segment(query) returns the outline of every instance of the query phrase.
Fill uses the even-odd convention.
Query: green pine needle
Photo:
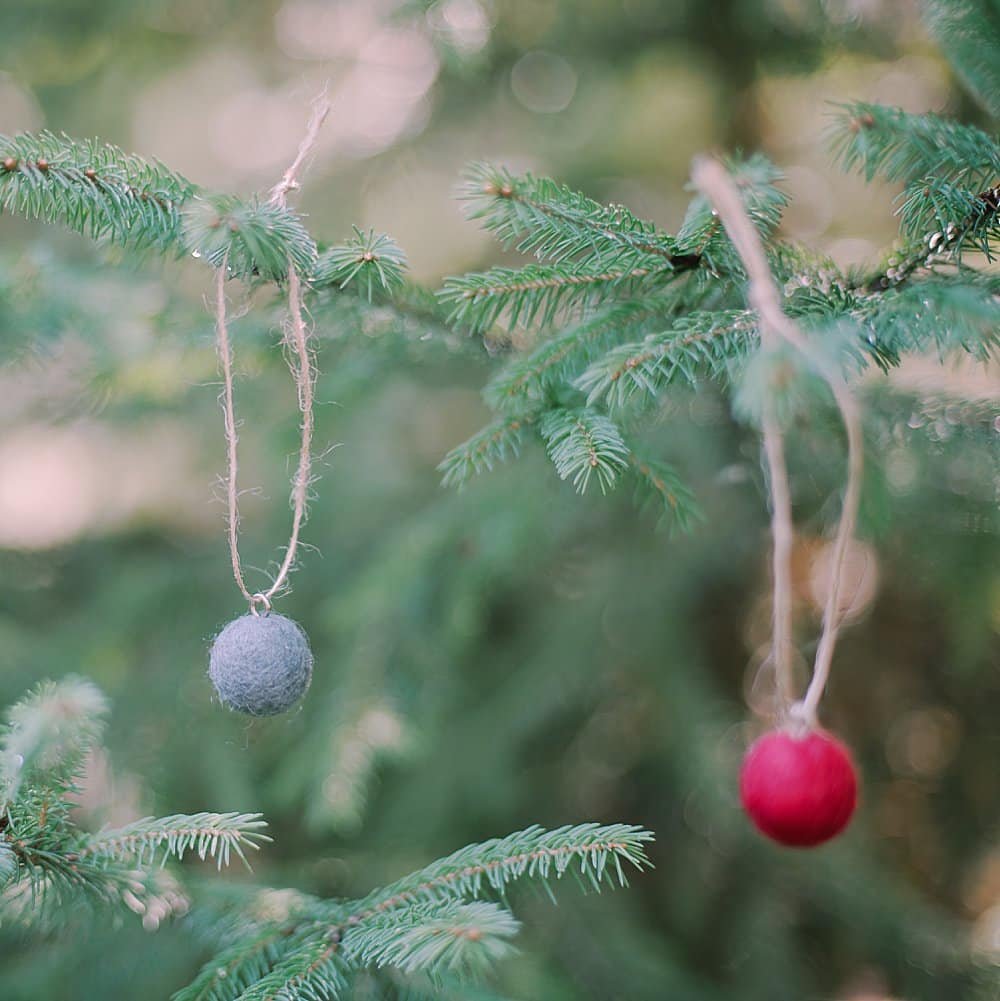
[[[557,408],[546,412],[539,421],[539,431],[546,444],[548,453],[561,479],[570,479],[578,492],[585,493],[592,477],[596,477],[602,493],[613,487],[621,473],[627,468],[629,451],[618,428],[610,418],[590,408],[570,409]]]
[[[518,455],[523,441],[525,426],[530,420],[522,415],[497,420],[448,453],[437,468],[442,474],[442,486],[460,488],[475,476],[484,471],[491,470],[496,465]]]
[[[340,289],[352,286],[371,303],[376,292],[389,295],[403,284],[407,265],[405,254],[392,237],[370,230],[366,233],[354,226],[354,236],[341,245],[331,247],[319,255],[312,273],[311,282],[314,287],[335,286]]]

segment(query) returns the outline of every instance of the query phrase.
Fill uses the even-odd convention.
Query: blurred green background
[[[107,757],[93,760],[79,808],[91,824],[203,809],[264,811],[275,838],[248,875],[235,869],[221,877],[354,896],[466,843],[536,823],[623,819],[655,829],[654,870],[617,894],[518,898],[524,954],[503,966],[496,991],[509,998],[766,1001],[996,998],[1000,938],[1000,747],[1000,542],[997,439],[963,441],[943,406],[936,421],[873,413],[855,625],[842,638],[825,719],[855,747],[866,783],[861,811],[844,839],[811,855],[778,850],[754,835],[738,809],[734,776],[743,747],[766,719],[768,681],[759,668],[768,628],[767,527],[757,443],[715,388],[672,396],[659,413],[658,448],[695,486],[708,518],[691,536],[669,537],[624,494],[578,498],[535,450],[456,495],[440,489],[436,462],[486,420],[478,395],[492,362],[480,342],[335,296],[314,306],[320,370],[317,440],[326,451],[306,536],[313,546],[280,609],[304,623],[317,654],[314,687],[298,712],[254,722],[220,709],[205,675],[208,640],[242,606],[230,576],[218,482],[224,456],[205,268],[196,262],[126,261],[71,234],[0,218],[0,705],[41,678],[84,672],[113,698]],[[395,0],[25,0],[0,5],[0,133],[46,128],[110,140],[216,189],[246,192],[271,185],[295,153],[311,99],[328,80],[334,108],[300,202],[318,239],[339,241],[354,223],[394,234],[422,282],[504,259],[451,197],[463,164],[477,158],[549,174],[673,229],[682,217],[690,156],[705,149],[763,149],[785,169],[792,202],[783,231],[846,264],[873,263],[895,234],[891,190],[834,172],[823,143],[827,102],[857,98],[962,114],[970,112],[906,0],[448,0],[418,3]],[[0,937],[0,993],[11,1001],[166,998],[207,958],[184,924],[135,919],[50,942]],[[286,489],[298,433],[293,393],[277,346],[281,304],[258,292],[253,313],[235,325],[243,469],[245,563],[266,569],[287,534]],[[815,561],[836,506],[841,454],[824,435],[796,439],[791,456],[801,519],[796,563],[799,624],[806,648],[817,627]],[[940,371],[934,363],[908,366],[897,378],[1000,406],[995,373]]]

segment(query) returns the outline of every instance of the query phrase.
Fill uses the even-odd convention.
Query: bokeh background
[[[714,387],[672,396],[660,413],[662,451],[696,487],[707,518],[690,536],[665,533],[624,494],[578,498],[535,451],[455,495],[440,488],[436,462],[486,420],[477,392],[496,362],[480,343],[427,322],[336,300],[314,306],[320,365],[318,439],[326,452],[306,537],[313,546],[280,609],[305,624],[317,656],[316,682],[301,709],[282,719],[249,722],[218,707],[205,676],[207,642],[242,607],[230,576],[218,482],[224,452],[203,264],[128,260],[70,234],[0,217],[0,705],[43,677],[86,673],[114,700],[106,753],[91,764],[80,813],[91,824],[200,809],[265,811],[276,839],[254,868],[220,877],[354,896],[464,844],[536,823],[626,819],[656,830],[655,869],[622,892],[589,897],[569,888],[556,909],[543,897],[519,894],[523,954],[501,967],[496,994],[521,999],[944,1001],[996,997],[1000,932],[1000,673],[1000,527],[997,515],[999,439],[964,441],[943,403],[934,419],[870,415],[884,434],[867,483],[853,627],[844,635],[825,709],[828,722],[855,746],[865,779],[864,803],[849,834],[810,855],[779,851],[750,832],[734,796],[738,757],[767,714],[767,531],[757,444]],[[823,142],[830,102],[859,98],[974,117],[907,0],[256,0],[24,0],[0,5],[0,133],[47,128],[102,138],[163,162],[211,188],[246,193],[272,184],[296,150],[312,98],[328,80],[334,108],[299,202],[319,240],[343,240],[353,224],[387,230],[402,244],[421,283],[504,259],[452,198],[463,164],[479,158],[549,174],[671,228],[682,218],[689,159],[702,149],[762,149],[784,167],[791,203],[783,231],[847,265],[873,263],[894,237],[893,190],[836,172]],[[184,923],[150,919],[82,929],[68,941],[0,940],[0,994],[15,1001],[167,998],[207,957]],[[287,488],[297,432],[293,393],[278,349],[280,306],[262,291],[235,330],[243,443],[245,561],[266,569],[288,532]],[[825,527],[835,515],[840,453],[827,438],[803,436],[791,454],[801,519],[796,565],[799,624],[806,647],[817,626]],[[996,373],[939,371],[935,362],[900,375],[1000,409]]]

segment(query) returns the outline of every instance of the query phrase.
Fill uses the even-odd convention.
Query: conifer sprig
[[[267,977],[280,961],[290,946],[288,934],[280,927],[268,926],[264,930],[247,928],[237,937],[237,941],[217,953],[202,969],[194,981],[173,995],[172,1001],[232,1001]]]
[[[920,0],[925,23],[965,83],[984,108],[995,118],[1000,118],[1000,68],[997,64],[997,54],[1000,50],[1000,12],[994,0]]]
[[[530,423],[531,417],[521,416],[501,417],[449,452],[437,468],[442,474],[442,484],[447,487],[461,487],[477,474],[490,470],[496,465],[518,455],[524,438],[526,424]]]
[[[877,177],[890,181],[914,182],[932,176],[982,185],[1000,176],[1000,145],[995,138],[978,128],[932,114],[912,114],[895,107],[859,102],[837,106],[830,135],[831,149],[844,170],[858,170],[869,181]]]
[[[544,883],[574,873],[595,891],[606,885],[628,885],[624,862],[639,870],[650,866],[645,847],[654,839],[652,833],[636,825],[587,823],[550,830],[534,826],[506,837],[468,846],[364,898],[351,911],[355,913],[382,912],[423,900],[477,899],[485,893],[501,894],[509,884],[523,878]]]
[[[694,312],[678,319],[669,330],[649,334],[642,341],[618,345],[590,365],[575,381],[576,388],[585,393],[590,406],[601,400],[612,410],[621,409],[637,395],[656,396],[667,386],[679,379],[695,387],[701,378],[716,377],[725,372],[732,363],[752,350],[756,336],[756,316],[748,310]]]
[[[33,780],[48,793],[52,789],[62,789],[69,786],[85,754],[101,734],[107,705],[102,694],[89,681],[71,676],[58,683],[44,682],[8,710],[5,726],[0,731],[0,818],[19,796],[24,782]]]
[[[890,288],[880,295],[863,297],[857,301],[850,314],[859,324],[864,334],[861,344],[882,369],[899,364],[906,354],[931,351],[942,357],[959,352],[965,352],[983,360],[1000,355],[1000,288],[994,277],[967,270],[952,277],[931,275],[922,280]]]
[[[480,334],[502,320],[508,326],[536,324],[545,327],[563,313],[582,313],[610,297],[647,295],[700,268],[734,277],[741,273],[737,256],[726,252],[728,242],[706,202],[697,195],[676,238],[641,220],[620,205],[604,206],[550,179],[513,175],[504,169],[483,163],[471,166],[461,195],[470,202],[470,215],[505,243],[544,262],[517,269],[503,267],[447,279],[439,295],[451,309],[451,320]],[[732,164],[748,211],[757,226],[769,233],[777,224],[787,197],[775,186],[781,174],[761,156]]]
[[[61,223],[96,240],[107,240],[136,249],[155,248],[163,252],[182,252],[181,208],[197,192],[194,184],[158,163],[149,163],[108,144],[92,141],[79,141],[47,132],[0,137],[0,210],[52,223]]]
[[[629,456],[629,463],[636,485],[635,493],[637,506],[641,509],[653,509],[660,517],[660,523],[670,531],[689,532],[696,525],[704,521],[705,517],[694,494],[671,465],[638,453],[634,448]]]
[[[502,320],[507,327],[550,324],[568,304],[575,313],[584,312],[610,296],[636,291],[644,285],[652,286],[673,276],[675,270],[658,265],[628,269],[588,261],[549,265],[529,265],[519,269],[500,267],[481,273],[471,273],[447,280],[440,294],[442,302],[451,308],[450,321],[469,328],[472,333],[483,333]]]
[[[388,235],[369,230],[367,233],[353,226],[353,236],[343,243],[329,248],[319,255],[312,273],[311,282],[314,287],[333,286],[342,289],[352,285],[371,302],[375,293],[390,294],[403,284],[407,263],[405,254],[396,242]]]
[[[571,382],[584,365],[605,349],[640,329],[652,318],[669,310],[669,301],[651,296],[613,304],[545,339],[534,349],[521,355],[516,355],[490,380],[484,390],[484,397],[490,407],[498,411],[519,411],[543,401],[550,390],[562,383]]]
[[[316,245],[298,216],[282,206],[253,197],[244,200],[230,195],[204,194],[190,200],[184,215],[183,247],[185,251],[219,268],[225,260],[231,276],[246,279],[258,278],[268,281],[281,281],[286,277],[290,261],[299,274],[307,276],[312,273],[317,257]]]
[[[308,937],[291,949],[272,970],[237,996],[238,1001],[328,1001],[339,997],[348,984],[349,967],[342,955],[337,941],[324,934]]]
[[[434,901],[415,905],[401,913],[393,911],[379,913],[361,923],[348,927],[341,938],[341,947],[354,966],[391,967],[408,974],[421,972],[436,980],[443,974],[453,974],[462,979],[475,979],[488,973],[496,963],[514,951],[510,940],[519,932],[520,924],[506,908],[489,901]]]
[[[43,926],[75,912],[74,903],[85,901],[107,907],[143,910],[143,901],[156,893],[155,881],[148,871],[172,857],[181,858],[188,850],[227,865],[234,853],[246,861],[245,852],[270,839],[263,834],[264,823],[257,814],[204,814],[145,819],[117,830],[91,835],[80,831],[71,813],[67,794],[75,790],[87,752],[99,737],[106,705],[100,692],[87,681],[71,677],[56,683],[46,682],[10,709],[0,735],[0,777],[3,799],[0,814],[0,919]]]
[[[141,867],[155,865],[159,856],[161,863],[172,857],[181,860],[187,852],[194,852],[199,859],[214,858],[219,869],[230,864],[232,855],[237,855],[247,866],[246,850],[259,850],[260,844],[272,840],[261,831],[267,826],[259,814],[228,813],[224,814],[202,813],[193,815],[178,815],[162,818],[145,818],[121,828],[103,831],[86,839],[70,857],[123,861],[129,860]]]
[[[683,270],[696,266],[698,261],[678,253],[676,241],[650,223],[638,219],[622,205],[604,206],[571,189],[548,178],[537,178],[530,174],[515,176],[505,169],[485,163],[474,163],[468,169],[458,196],[468,203],[468,216],[496,235],[502,244],[551,262],[586,261],[622,272],[657,269]]]
[[[708,200],[697,193],[689,205],[685,218],[677,235],[677,243],[684,252],[697,258],[702,270],[717,280],[721,278],[742,279],[743,273],[742,265]],[[738,188],[745,209],[751,221],[765,238],[770,237],[780,222],[788,197],[777,185],[782,179],[782,172],[764,156],[758,154],[747,158],[731,158],[724,161]]]
[[[645,850],[653,834],[633,825],[582,824],[549,831],[535,827],[484,843],[470,845],[359,900],[318,902],[290,920],[257,927],[208,963],[193,984],[174,995],[173,1001],[289,1001],[339,997],[356,970],[391,967],[405,974],[421,973],[433,981],[444,976],[477,979],[510,952],[519,924],[506,906],[486,898],[505,898],[508,886],[519,879],[541,884],[552,895],[551,883],[572,874],[588,889],[627,884],[626,865],[640,870],[650,865]]]
[[[585,492],[592,477],[596,478],[602,493],[613,487],[621,473],[627,468],[629,451],[618,428],[610,418],[591,408],[555,408],[545,412],[539,422],[539,432],[546,445],[548,453],[560,478],[570,480],[579,493]]]

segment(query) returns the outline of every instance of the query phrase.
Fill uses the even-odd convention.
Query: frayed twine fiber
[[[223,410],[227,453],[226,489],[228,513],[228,539],[234,580],[254,613],[270,611],[271,600],[285,585],[295,562],[302,527],[307,513],[308,491],[311,479],[315,370],[309,348],[309,330],[304,316],[301,281],[292,261],[288,260],[288,318],[285,337],[291,349],[288,364],[296,385],[299,409],[302,416],[298,465],[292,481],[292,526],[284,557],[272,583],[265,591],[252,593],[247,586],[239,552],[239,531],[237,431],[233,393],[232,354],[228,330],[225,290],[229,258],[225,256],[217,272],[215,294],[216,339],[223,375],[223,390],[220,397]],[[298,178],[315,147],[322,125],[331,109],[325,91],[315,102],[307,131],[294,160],[270,194],[270,203],[285,207],[288,194],[299,187]]]
[[[789,719],[815,728],[817,708],[825,688],[843,615],[840,606],[847,550],[856,528],[864,461],[861,419],[857,402],[840,372],[818,353],[793,320],[783,311],[780,294],[769,267],[760,236],[749,219],[734,180],[719,161],[705,156],[696,160],[691,173],[694,184],[714,207],[745,267],[749,281],[748,302],[758,313],[762,349],[783,340],[806,357],[828,384],[840,412],[848,443],[847,474],[841,513],[833,549],[830,586],[824,610],[822,630],[809,686],[801,702],[793,702],[791,566],[790,562],[793,537],[792,514],[781,430],[771,407],[765,406],[763,433],[772,493],[773,581],[774,592],[773,651],[778,685]]]

